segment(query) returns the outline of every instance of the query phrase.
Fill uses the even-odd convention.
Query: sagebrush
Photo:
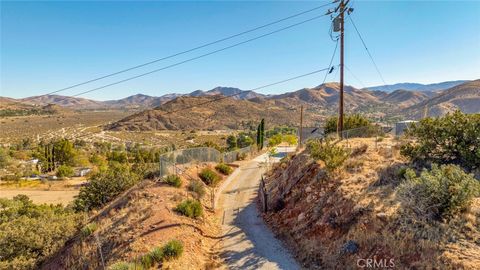
[[[470,205],[474,197],[480,196],[480,183],[471,175],[466,173],[459,167],[455,165],[443,165],[439,166],[434,164],[430,170],[423,170],[419,176],[416,175],[415,171],[411,169],[407,169],[405,173],[406,180],[398,186],[398,192],[399,197],[406,207],[414,212],[420,217],[424,217],[431,220],[448,219],[455,217],[455,215],[467,209]]]

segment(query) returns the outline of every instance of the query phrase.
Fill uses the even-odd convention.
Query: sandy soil
[[[19,194],[27,195],[34,203],[51,203],[56,204],[60,203],[66,205],[70,203],[78,193],[80,188],[80,185],[86,181],[83,177],[82,178],[74,179],[54,181],[50,181],[47,183],[42,183],[39,181],[25,181],[20,184],[2,184],[0,187],[0,198],[6,198],[10,199]]]
[[[66,205],[72,201],[79,191],[77,190],[52,190],[48,191],[42,190],[28,190],[16,189],[8,190],[2,189],[0,192],[0,198],[6,198],[10,199],[17,195],[21,194],[26,195],[35,203],[42,204],[40,203],[56,204],[60,203]]]

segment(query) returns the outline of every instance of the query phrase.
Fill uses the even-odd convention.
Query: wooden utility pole
[[[299,138],[299,142],[298,144],[300,148],[302,146],[303,134],[303,105],[301,105],[300,120]]]
[[[344,108],[344,19],[345,5],[344,0],[341,0],[339,7],[340,32],[340,79],[339,102],[339,115],[337,125],[337,131],[339,138],[343,138]]]

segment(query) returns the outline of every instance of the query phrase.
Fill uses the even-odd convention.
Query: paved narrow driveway
[[[300,267],[281,243],[265,225],[257,210],[255,201],[261,176],[264,172],[267,155],[264,154],[244,164],[233,173],[219,197],[218,206],[224,211],[222,228],[224,236],[222,242],[223,246],[221,254],[229,268],[234,269],[300,269]],[[288,148],[282,147],[278,148],[279,156],[282,156],[281,151],[293,151],[293,148]]]

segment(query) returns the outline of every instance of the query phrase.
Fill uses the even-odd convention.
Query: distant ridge
[[[370,90],[375,91],[380,90],[378,91],[392,92],[396,90],[422,91],[440,91],[468,82],[468,80],[457,80],[455,81],[448,81],[437,83],[430,84],[410,83],[400,83],[389,85],[383,85],[364,88]]]
[[[428,116],[440,116],[452,111],[459,110],[466,113],[480,113],[480,79],[455,86],[442,92],[438,95],[430,99],[428,99],[422,102],[409,107],[404,110],[403,114],[415,119],[423,118],[425,111],[428,111]]]

